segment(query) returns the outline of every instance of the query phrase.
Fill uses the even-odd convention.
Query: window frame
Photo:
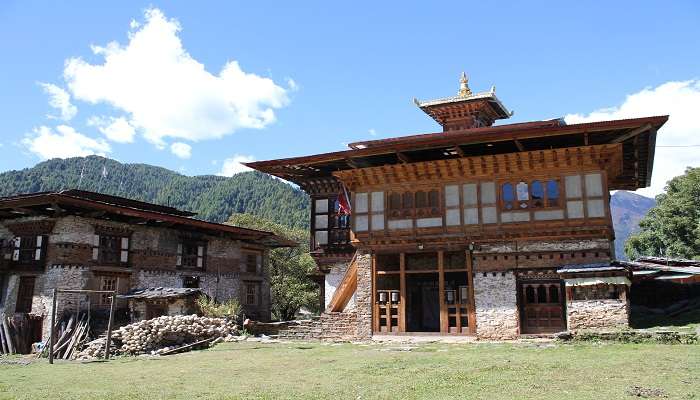
[[[409,190],[394,190],[385,192],[385,199],[389,199],[385,203],[385,215],[387,220],[396,220],[416,218],[435,218],[443,216],[445,208],[443,202],[443,186],[439,187],[422,187]],[[400,207],[396,208],[395,200],[398,195],[400,199]]]
[[[103,265],[128,265],[131,257],[131,239],[130,235],[125,235],[117,233],[107,232],[100,232],[93,235],[92,259],[93,261]],[[107,239],[116,242],[114,249],[106,247]],[[113,258],[108,258],[104,255],[107,253],[112,253],[116,256]]]
[[[246,274],[259,276],[263,274],[263,256],[262,252],[253,250],[243,250],[241,254],[241,263],[243,266],[240,271]],[[249,261],[251,256],[255,258],[255,271],[251,272]]]
[[[525,212],[545,210],[560,210],[564,209],[562,195],[563,191],[560,177],[543,176],[537,176],[527,179],[504,179],[498,181],[498,204],[499,212]],[[537,182],[541,185],[542,191],[541,206],[535,206],[536,200],[533,194],[533,185]],[[552,204],[550,197],[549,185],[550,181],[556,183],[557,191],[556,203]],[[519,199],[517,186],[523,184],[527,185],[527,199]],[[504,189],[506,185],[510,185],[513,199],[508,202],[506,198]],[[509,203],[513,206],[510,208],[507,207]],[[527,204],[523,208],[521,204]]]
[[[12,246],[12,253],[11,260],[15,263],[21,265],[29,265],[41,263],[46,257],[46,251],[48,239],[48,235],[30,235],[26,234],[24,235],[15,236],[10,242]]]
[[[249,306],[256,307],[260,306],[261,302],[262,286],[260,281],[243,281],[244,286],[242,302],[244,306]],[[251,298],[252,295],[253,301],[249,301]],[[251,293],[251,289],[253,289],[253,293]]]
[[[206,241],[188,239],[182,238],[178,244],[177,250],[176,267],[186,269],[193,269],[202,270],[206,269],[207,263],[207,253],[208,247]],[[194,253],[186,252],[187,248],[195,249]],[[193,264],[190,262],[194,260]]]
[[[118,293],[119,283],[119,277],[111,275],[100,275],[100,291],[113,291]],[[112,296],[108,293],[99,293],[99,306],[110,306]],[[110,283],[109,286],[105,284]]]

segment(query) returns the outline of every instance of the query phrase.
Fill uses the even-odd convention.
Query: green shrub
[[[207,317],[223,318],[236,319],[240,314],[242,309],[240,304],[236,299],[231,299],[223,303],[217,302],[207,296],[201,296],[197,299],[197,303],[203,315]]]

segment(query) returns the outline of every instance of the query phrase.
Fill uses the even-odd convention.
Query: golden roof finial
[[[461,97],[465,97],[471,95],[472,93],[468,85],[468,80],[467,76],[465,72],[462,72],[462,74],[460,80],[460,88],[458,94]]]

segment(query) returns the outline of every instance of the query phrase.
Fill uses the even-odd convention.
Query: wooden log
[[[158,354],[163,355],[167,355],[174,354],[183,350],[186,350],[195,347],[195,346],[203,344],[214,341],[217,338],[208,338],[210,339],[205,339],[173,349],[163,352]]]
[[[7,318],[2,318],[2,328],[4,331],[7,345],[9,350],[9,354],[11,354],[15,353],[15,350],[12,338],[9,327],[7,322]]]
[[[9,354],[9,349],[6,344],[4,331],[0,326],[0,352],[3,354]],[[0,318],[4,319],[4,316],[0,317]]]
[[[57,296],[57,290],[58,289],[54,288],[52,294],[52,302],[51,315],[50,326],[49,349],[49,363],[53,364],[54,353],[55,333],[56,318]]]

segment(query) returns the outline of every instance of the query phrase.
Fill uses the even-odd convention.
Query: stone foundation
[[[476,331],[477,337],[487,339],[515,339],[518,335],[518,318],[516,280],[512,272],[504,273],[487,273],[485,277],[483,273],[474,274],[474,292],[476,311]]]
[[[567,304],[567,326],[569,330],[594,329],[604,329],[625,328],[629,327],[629,308],[626,300],[581,300],[579,301],[569,301]]]

